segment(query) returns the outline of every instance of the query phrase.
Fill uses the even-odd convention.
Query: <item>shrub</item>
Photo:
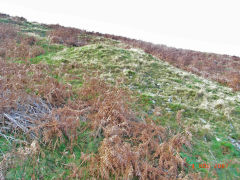
[[[59,26],[56,25],[54,29],[49,32],[49,36],[51,40],[52,43],[56,43],[65,44],[71,46],[81,46],[86,45],[86,42],[84,40],[80,40],[78,36],[82,33],[83,33],[83,31],[73,28],[66,28]]]

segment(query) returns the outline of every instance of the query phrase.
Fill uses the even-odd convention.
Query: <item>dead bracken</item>
[[[234,179],[238,178],[237,170],[240,161],[239,146],[240,93],[229,87],[239,90],[238,57],[225,56],[171,48],[117,36],[107,35],[54,25],[46,25],[28,22],[23,18],[18,18],[0,14],[0,154],[0,179],[42,179],[46,178],[81,179],[193,179],[210,178],[224,178],[228,176]],[[199,170],[198,167],[192,168],[191,164],[223,164],[227,161],[230,168],[222,168],[220,172],[210,168],[209,171]],[[212,80],[228,84],[228,88]],[[225,71],[226,66],[230,71]]]

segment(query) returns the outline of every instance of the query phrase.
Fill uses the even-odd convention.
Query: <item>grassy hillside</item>
[[[206,178],[215,179],[240,179],[240,93],[218,83],[177,68],[168,63],[124,42],[79,30],[31,23],[25,20],[2,15],[0,19],[1,41],[0,105],[0,174],[7,179],[87,179],[91,178],[104,179],[196,179]],[[205,169],[203,164],[208,165]]]

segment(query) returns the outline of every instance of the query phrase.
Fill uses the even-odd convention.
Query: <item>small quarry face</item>
[[[0,22],[0,88],[0,179],[52,179],[56,178],[71,179],[198,179],[206,177],[212,179],[240,179],[240,92],[211,80],[175,67],[171,64],[125,42],[80,30],[53,25],[46,25],[28,22],[24,19],[0,15]]]

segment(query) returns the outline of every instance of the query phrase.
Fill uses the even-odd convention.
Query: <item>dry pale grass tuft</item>
[[[10,163],[11,163],[10,160],[11,162],[10,157],[11,159],[11,155],[12,154],[8,153],[6,154],[5,154],[0,162],[0,180],[5,180],[5,173],[8,168]]]
[[[39,151],[40,146],[36,140],[35,140],[29,145],[24,146],[26,147],[21,147],[17,148],[11,152],[9,152],[5,154],[4,153],[2,157],[1,155],[0,166],[0,180],[4,180],[7,172],[10,168],[15,166],[15,164],[19,161],[23,162],[25,160],[30,156],[32,156],[36,155]]]

